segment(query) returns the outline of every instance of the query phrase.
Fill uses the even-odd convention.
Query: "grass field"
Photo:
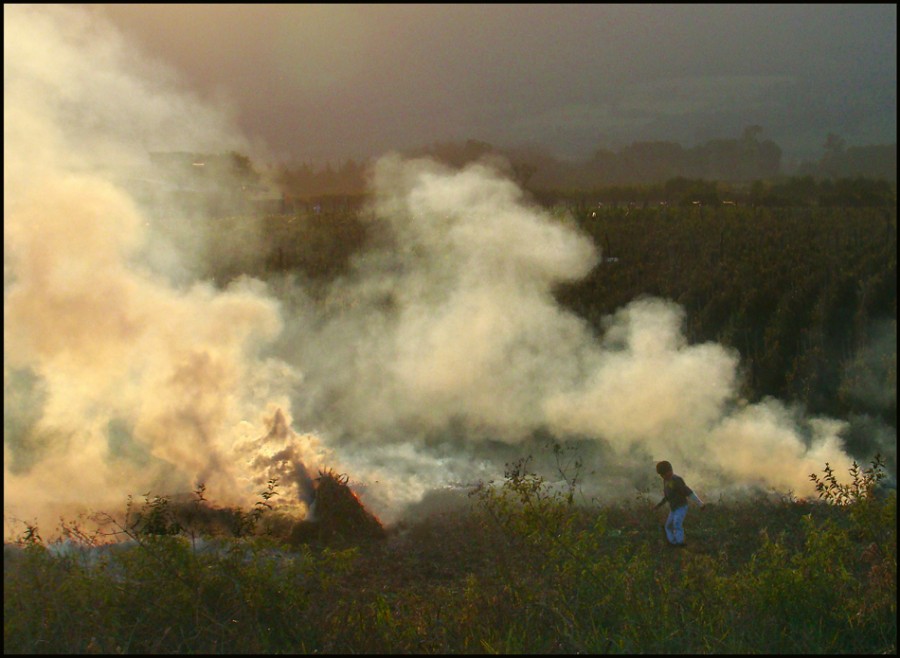
[[[4,552],[4,651],[10,653],[380,652],[457,653],[644,653],[896,653],[896,493],[878,489],[879,465],[853,472],[847,485],[827,470],[819,479],[822,500],[813,502],[773,495],[691,509],[685,524],[688,549],[668,548],[660,528],[666,513],[652,511],[652,501],[643,497],[616,506],[578,505],[565,491],[552,493],[523,460],[499,486],[484,486],[471,492],[467,506],[390,526],[383,535],[357,533],[353,522],[322,538],[299,542],[278,523],[263,523],[268,511],[229,536],[200,540],[198,528],[178,523],[166,499],[147,500],[135,513],[145,524],[123,525],[129,542],[117,551],[89,548],[96,540],[69,523],[69,543],[47,546],[40,538],[40,529],[30,528]]]

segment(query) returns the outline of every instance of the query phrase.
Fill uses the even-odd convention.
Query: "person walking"
[[[663,480],[663,499],[654,507],[654,511],[668,502],[670,510],[664,527],[667,540],[670,546],[684,548],[685,540],[683,524],[688,508],[688,500],[691,500],[702,509],[705,505],[691,488],[687,486],[683,478],[675,474],[669,461],[662,461],[656,464],[656,470]]]

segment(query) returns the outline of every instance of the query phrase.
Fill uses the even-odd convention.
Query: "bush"
[[[605,506],[576,503],[578,474],[563,477],[561,486],[553,486],[523,459],[510,465],[502,482],[485,484],[473,491],[472,507],[387,529],[387,539],[343,549],[317,543],[289,546],[281,537],[262,534],[203,534],[166,498],[146,498],[119,528],[129,541],[103,546],[103,537],[64,523],[65,539],[47,544],[32,526],[4,551],[4,649],[10,653],[231,653],[483,652],[698,653],[894,653],[896,649],[896,494],[881,489],[883,466],[878,458],[869,470],[853,466],[850,485],[841,484],[827,464],[818,502],[764,498],[711,506],[691,524],[695,540],[686,551],[667,548],[649,504]],[[250,519],[256,509],[260,529],[271,512],[264,504],[240,515]]]

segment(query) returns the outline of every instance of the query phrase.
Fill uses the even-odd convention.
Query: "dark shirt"
[[[673,474],[668,480],[664,480],[664,498],[668,503],[671,510],[677,509],[687,504],[687,499],[693,492],[681,477]]]

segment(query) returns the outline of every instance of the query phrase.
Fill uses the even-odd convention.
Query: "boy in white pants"
[[[674,473],[671,464],[667,461],[661,461],[656,466],[656,471],[664,479],[664,495],[662,499],[653,509],[657,509],[667,502],[669,503],[670,511],[665,524],[665,533],[670,546],[682,548],[685,546],[683,522],[688,509],[688,499],[692,500],[702,508],[704,504],[694,492],[688,487],[683,479]]]

